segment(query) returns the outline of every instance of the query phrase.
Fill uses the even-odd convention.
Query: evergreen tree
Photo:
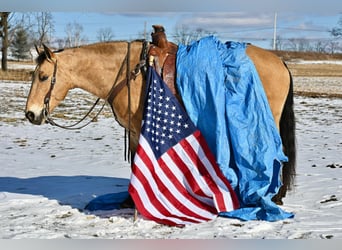
[[[28,35],[26,31],[26,30],[21,27],[16,30],[14,38],[12,45],[12,53],[14,57],[18,59],[18,61],[22,59],[27,59],[29,56],[30,46],[28,42]]]

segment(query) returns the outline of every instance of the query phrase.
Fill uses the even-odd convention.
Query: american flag
[[[237,198],[229,183],[220,170],[201,133],[194,125],[176,98],[154,69],[150,67],[147,80],[149,85],[139,143],[134,160],[129,190],[137,209],[142,216],[160,223],[170,225],[180,225],[203,222],[214,219],[219,212],[235,210],[239,206]]]

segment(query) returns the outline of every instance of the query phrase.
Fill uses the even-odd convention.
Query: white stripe
[[[137,191],[140,198],[144,205],[144,207],[152,216],[157,218],[160,219],[165,219],[173,222],[176,224],[184,224],[184,221],[177,218],[171,217],[167,217],[162,214],[154,207],[150,201],[148,196],[142,184],[138,178],[133,174],[132,173],[131,180],[131,184]]]
[[[197,182],[201,189],[207,196],[212,197],[212,192],[209,188],[207,184],[199,172],[198,168],[194,165],[194,163],[191,158],[184,150],[181,146],[182,145],[177,145],[174,147],[178,155],[186,165],[187,167],[195,178]]]
[[[169,211],[178,216],[183,217],[190,218],[197,221],[203,221],[201,220],[184,214],[180,211],[162,194],[148,168],[142,160],[137,154],[136,156],[135,163],[148,181],[153,191],[157,195],[159,199]],[[154,156],[153,152],[145,138],[141,135],[139,140],[141,145],[150,159],[153,164],[155,168],[155,172],[158,176],[163,182],[177,198],[179,202],[186,206],[189,202],[174,186],[172,182],[165,175]],[[217,216],[205,210],[198,211],[198,208],[193,206],[191,207],[188,206],[190,210],[195,211],[197,210],[197,213],[203,217],[210,219],[212,219]]]
[[[189,193],[192,196],[203,203],[213,207],[214,205],[213,200],[210,198],[201,196],[201,195],[195,193],[191,187],[190,186],[188,182],[185,178],[183,172],[178,168],[176,164],[168,154],[166,154],[162,156],[162,157],[165,162],[169,162],[167,164],[177,179],[182,185]],[[196,182],[203,192],[203,190],[205,188],[207,187],[202,187],[201,186],[202,181],[198,181],[199,176],[191,170],[190,173],[196,181]],[[207,195],[211,197],[211,194]],[[183,151],[185,154],[184,150]]]
[[[222,180],[216,173],[213,166],[205,155],[203,149],[196,138],[192,135],[186,138],[186,139],[195,151],[203,164],[206,168],[210,175],[213,180],[218,187],[220,191],[223,195],[224,203],[225,203],[226,211],[230,211],[234,210],[232,198],[229,190],[225,183]]]

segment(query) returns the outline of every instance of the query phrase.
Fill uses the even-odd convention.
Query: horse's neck
[[[69,75],[68,79],[72,79],[70,83],[73,88],[80,88],[101,98],[105,99],[115,83],[118,73],[127,53],[127,43],[112,43],[114,44],[107,43],[107,49],[105,45],[98,49],[85,49],[83,48],[68,50],[62,55],[64,59],[59,61],[64,61],[64,71]]]
[[[115,43],[108,44],[109,48],[101,47],[100,51],[93,50],[87,51],[80,49],[65,51],[63,60],[59,60],[64,62],[63,69],[67,75],[64,79],[72,81],[72,88],[80,88],[101,98],[106,99],[111,90],[113,85],[117,84],[126,78],[127,65],[122,66],[124,69],[121,76],[116,79],[122,65],[125,61],[128,49],[127,43]],[[140,73],[136,79],[130,82],[130,92],[127,87],[122,89],[111,102],[112,107],[118,122],[127,129],[131,130],[131,149],[135,150],[138,140],[139,135],[143,110],[143,103],[145,86],[143,77]],[[142,42],[133,42],[130,46],[130,70],[133,70],[140,60],[140,55],[142,48]],[[130,103],[127,102],[130,98]],[[128,99],[128,92],[130,97]]]

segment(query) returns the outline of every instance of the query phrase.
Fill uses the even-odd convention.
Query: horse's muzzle
[[[36,115],[34,112],[30,111],[28,111],[25,113],[25,117],[33,124],[37,125],[41,125],[44,121],[44,119],[45,121],[44,116],[42,111],[39,115]]]

